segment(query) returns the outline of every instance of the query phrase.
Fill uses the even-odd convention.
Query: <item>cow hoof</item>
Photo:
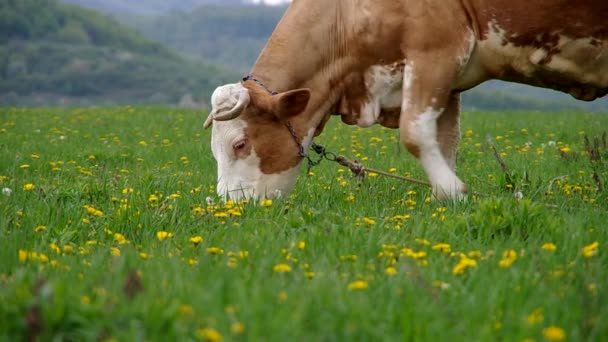
[[[468,188],[466,184],[460,182],[449,187],[433,186],[433,197],[440,201],[452,200],[459,201],[463,201],[467,199]]]

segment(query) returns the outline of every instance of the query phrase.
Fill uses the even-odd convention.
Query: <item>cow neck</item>
[[[332,107],[339,97],[341,80],[345,75],[348,68],[345,61],[355,59],[346,57],[347,26],[342,1],[332,1],[334,8],[329,10],[327,0],[297,1],[292,3],[277,26],[252,69],[251,74],[269,89],[280,92],[301,88],[310,88],[312,97],[306,111],[293,120],[299,135],[306,134],[310,128],[320,129]]]

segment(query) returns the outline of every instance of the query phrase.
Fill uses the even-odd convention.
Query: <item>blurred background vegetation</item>
[[[255,5],[249,0],[146,0],[134,1],[110,0],[1,0],[0,5],[0,105],[73,106],[128,104],[158,104],[205,108],[211,93],[216,86],[238,80],[252,65],[286,7]],[[608,111],[608,101],[603,99],[588,103],[577,101],[564,94],[548,90],[503,82],[489,82],[464,94],[464,107],[469,110],[567,110]]]

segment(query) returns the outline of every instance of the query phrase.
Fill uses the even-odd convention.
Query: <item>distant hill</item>
[[[0,5],[0,104],[27,104],[50,105],[56,104],[77,105],[87,104],[142,103],[175,104],[183,98],[190,103],[188,94],[192,94],[195,100],[207,100],[215,86],[235,79],[237,74],[200,61],[193,62],[173,52],[165,46],[151,40],[110,18],[91,10],[71,5],[62,4],[54,0],[5,0]]]
[[[136,1],[118,0],[63,0],[64,2],[93,8],[110,14],[121,16],[127,15],[146,16],[154,16],[165,15],[174,12],[188,12],[198,7],[211,5],[216,6],[230,6],[252,4],[264,4],[262,3],[275,4],[287,1],[284,0],[140,0]]]
[[[204,6],[187,13],[176,13],[158,17],[129,18],[124,22],[133,27],[148,37],[189,56],[200,58],[230,67],[242,73],[246,72],[253,64],[285,10],[285,7],[243,6]]]

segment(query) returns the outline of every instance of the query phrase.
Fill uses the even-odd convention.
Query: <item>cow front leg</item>
[[[467,186],[454,174],[456,139],[454,139],[455,127],[458,122],[458,101],[451,92],[450,87],[457,69],[443,68],[430,64],[422,58],[419,65],[416,59],[408,61],[404,70],[404,84],[402,110],[399,122],[401,141],[410,152],[419,159],[428,177],[433,189],[434,196],[438,199],[463,199],[467,191]]]
[[[455,93],[450,96],[447,106],[438,119],[437,123],[438,127],[438,140],[440,149],[450,168],[455,172],[457,153],[457,148],[460,141],[460,125],[459,121],[460,113],[460,93]]]

